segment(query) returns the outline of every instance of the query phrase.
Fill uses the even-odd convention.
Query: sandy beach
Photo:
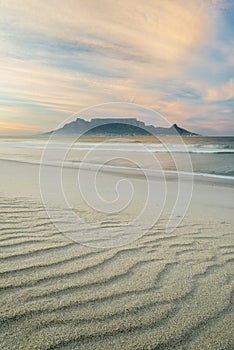
[[[69,0],[9,0],[0,2],[0,247],[0,350],[234,350],[234,0]]]
[[[199,177],[195,179],[192,200],[188,211],[184,219],[172,233],[165,232],[170,205],[170,197],[174,198],[175,182],[170,176],[167,181],[169,197],[168,204],[154,227],[130,244],[109,249],[94,248],[76,243],[58,231],[48,217],[41,200],[38,182],[39,166],[15,161],[0,161],[1,167],[0,179],[1,185],[1,229],[0,234],[1,254],[0,283],[1,293],[0,306],[1,322],[0,338],[1,350],[58,349],[152,349],[229,350],[233,349],[233,314],[234,280],[233,276],[234,254],[233,231],[234,231],[233,206],[234,187],[231,181],[210,179]],[[107,216],[97,217],[89,212],[85,213],[85,206],[83,211],[87,218],[96,223],[99,228],[109,226],[121,227],[127,216],[120,213],[114,217]],[[141,178],[135,175],[128,175],[144,193],[144,188]],[[116,175],[109,173],[103,173],[102,181],[106,185]],[[66,169],[67,176],[72,178],[72,169]],[[156,179],[159,186],[161,179]]]

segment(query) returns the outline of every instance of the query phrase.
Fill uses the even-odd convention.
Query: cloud
[[[31,125],[27,123],[26,124],[21,121],[20,123],[14,122],[4,122],[0,121],[0,127],[2,136],[3,134],[8,135],[12,134],[12,131],[14,131],[14,133],[20,134],[24,134],[27,132],[28,132],[32,133],[41,131],[41,128],[39,128],[33,125]]]
[[[217,101],[233,99],[234,97],[234,79],[230,79],[230,80],[219,87],[217,88],[208,88],[207,91],[207,95],[205,96],[205,100],[210,101]]]
[[[178,76],[181,64],[192,58],[192,49],[204,41],[204,34],[209,31],[211,22],[208,10],[210,8],[201,0],[193,0],[186,2],[179,0],[153,0],[147,0],[143,2],[138,0],[117,1],[113,0],[63,1],[10,0],[1,4],[3,36],[1,42],[3,52],[7,52],[12,57],[39,61],[43,65],[55,66],[103,77],[125,77],[137,80]]]
[[[138,55],[150,60],[160,58],[168,61],[181,60],[181,55],[203,38],[203,34],[209,20],[208,14],[204,10],[208,7],[200,0],[186,2],[178,0],[172,1],[157,1],[147,0],[143,3],[139,0],[118,1],[114,0],[90,0],[84,1],[80,0],[63,2],[54,0],[48,1],[10,0],[6,3],[2,3],[1,10],[4,15],[5,23],[14,23],[18,28],[75,43],[82,46],[91,51],[99,51],[103,53],[117,55]]]
[[[63,1],[9,0],[0,4],[1,17],[0,24],[0,98],[6,106],[0,112],[0,121],[6,123],[6,117],[11,124],[17,114],[17,123],[41,126],[41,129],[50,128],[78,110],[93,105],[106,102],[117,101],[135,102],[158,110],[172,122],[185,122],[190,117],[204,113],[209,120],[212,109],[211,104],[220,99],[225,101],[233,97],[233,78],[229,75],[233,57],[229,42],[222,42],[218,47],[216,35],[216,14],[225,7],[223,1],[183,0],[128,0],[124,1],[116,0],[73,0]],[[225,18],[225,13],[219,19],[221,25]],[[230,25],[224,31],[230,33]],[[10,104],[15,107],[6,111]],[[150,116],[144,116],[151,121]]]

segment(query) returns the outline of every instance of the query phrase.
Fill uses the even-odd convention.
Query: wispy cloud
[[[0,4],[1,17],[0,24],[0,97],[3,107],[0,111],[0,133],[7,122],[14,129],[14,119],[17,114],[17,123],[22,123],[22,129],[26,125],[35,125],[40,130],[51,129],[71,114],[82,108],[101,103],[116,101],[134,102],[159,110],[171,122],[182,122],[184,126],[191,125],[191,117],[203,113],[208,122],[215,109],[210,105],[233,98],[233,50],[230,44],[234,31],[230,19],[230,13],[234,13],[226,1],[198,0],[147,0],[143,2],[139,0],[118,1],[114,0],[63,1],[9,0]],[[229,104],[229,115],[234,110]]]
[[[213,101],[228,100],[234,98],[234,79],[230,79],[229,81],[221,85],[220,87],[216,88],[208,88],[206,97],[204,98],[208,101]]]

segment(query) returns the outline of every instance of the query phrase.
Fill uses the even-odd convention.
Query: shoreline
[[[210,218],[219,221],[226,220],[234,223],[234,219],[232,213],[234,210],[234,190],[233,181],[221,179],[217,179],[200,176],[191,177],[186,175],[181,177],[179,183],[176,174],[168,174],[165,178],[160,175],[147,178],[153,184],[156,198],[162,206],[165,194],[166,195],[165,212],[170,212],[175,204],[178,193],[178,186],[181,186],[181,201],[189,202],[189,208],[186,214],[190,216],[191,220],[201,219],[205,222],[206,218]],[[40,167],[38,164],[8,160],[0,160],[2,170],[0,174],[0,181],[1,185],[0,195],[12,198],[18,197],[34,199],[40,202],[42,201],[40,185]],[[135,215],[137,209],[145,200],[147,188],[147,183],[144,176],[141,176],[133,171],[128,174],[114,171],[100,171],[101,180],[100,185],[109,199],[113,198],[116,186],[116,184],[124,178],[133,185],[137,195],[135,205],[129,207],[131,214]],[[71,202],[72,207],[85,207],[89,210],[77,185],[77,175],[78,169],[73,167],[62,168],[63,185],[62,185],[67,197],[67,200]],[[53,196],[60,191],[60,186],[51,176],[60,176],[60,169],[56,166],[44,166],[45,176],[48,169],[49,177],[46,195]],[[83,172],[87,178],[92,177],[94,173],[86,168]],[[92,184],[86,188],[88,195],[92,195]],[[128,191],[122,193],[123,198],[123,202],[127,200],[128,195]],[[189,198],[191,191],[191,198]]]
[[[128,176],[137,176],[141,177],[143,172],[147,175],[151,177],[157,177],[161,178],[162,177],[161,173],[167,179],[174,180],[178,178],[177,174],[179,174],[181,180],[185,180],[192,177],[194,181],[202,183],[210,183],[214,185],[227,186],[234,187],[234,176],[226,176],[219,174],[214,174],[194,172],[192,173],[184,171],[168,170],[157,171],[145,168],[141,169],[142,168],[136,169],[138,168],[116,165],[104,165],[100,163],[71,162],[69,162],[63,163],[63,167],[69,169],[81,169],[81,167],[83,171],[95,171],[95,168],[99,168],[99,171],[104,172],[111,174],[120,174]],[[0,158],[0,163],[18,163],[28,165],[38,166],[40,169],[41,163],[36,161],[30,161],[15,159],[8,159]],[[58,164],[48,163],[43,163],[43,166],[54,167],[62,167]]]

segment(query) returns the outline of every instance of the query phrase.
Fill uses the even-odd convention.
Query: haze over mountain
[[[143,122],[138,120],[135,118],[94,118],[90,120],[92,121],[87,121],[81,118],[78,118],[74,121],[66,124],[61,128],[45,134],[55,133],[59,135],[91,135],[117,135],[115,136],[129,135],[133,136],[136,135],[140,135],[144,136],[151,135],[170,135],[193,136],[198,136],[198,134],[194,133],[182,128],[175,124],[168,128],[160,127],[156,127],[152,125],[147,125]]]

